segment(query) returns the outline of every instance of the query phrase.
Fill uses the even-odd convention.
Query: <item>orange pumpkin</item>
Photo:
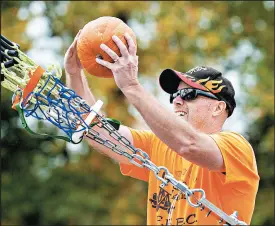
[[[90,74],[99,77],[109,78],[113,77],[111,70],[97,63],[96,60],[97,57],[109,62],[113,62],[112,58],[107,54],[100,48],[100,44],[104,43],[110,48],[117,53],[118,56],[121,56],[120,51],[116,44],[112,39],[112,36],[115,35],[119,37],[128,48],[127,42],[123,35],[127,32],[131,36],[136,44],[136,38],[134,33],[130,27],[126,25],[123,21],[115,17],[104,16],[106,17],[101,17],[86,24],[82,30],[78,39],[77,48],[77,53],[79,58],[82,65],[86,70]]]

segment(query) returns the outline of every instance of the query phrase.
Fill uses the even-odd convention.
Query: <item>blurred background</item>
[[[63,57],[78,31],[88,22],[102,16],[112,16],[120,18],[133,29],[137,37],[139,61],[139,78],[144,87],[156,96],[163,105],[172,110],[168,95],[159,89],[158,78],[161,71],[167,68],[173,68],[179,71],[185,71],[197,65],[208,65],[221,70],[227,78],[231,80],[236,90],[237,107],[223,129],[238,132],[247,138],[254,148],[261,180],[251,225],[274,225],[274,1],[228,1],[210,2],[188,1],[180,2],[150,1],[146,2],[108,1],[1,1],[1,34],[20,45],[23,52],[44,68],[51,64],[59,64],[63,67]],[[1,225],[85,225],[98,224],[113,225],[146,224],[147,183],[120,175],[118,164],[93,150],[84,142],[78,145],[73,145],[61,140],[37,138],[23,130],[16,111],[11,109],[11,92],[1,88]],[[96,97],[104,101],[103,110],[108,117],[116,118],[124,124],[137,129],[148,128],[137,111],[130,105],[116,86],[113,79],[97,78],[88,74],[89,85]],[[47,130],[53,133],[58,133],[55,127],[46,127],[34,120],[30,122],[32,129],[38,132]]]

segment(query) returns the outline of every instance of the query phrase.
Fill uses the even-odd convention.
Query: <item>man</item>
[[[165,108],[149,93],[142,87],[137,78],[138,70],[138,58],[136,54],[136,46],[129,35],[125,34],[128,45],[128,49],[118,37],[114,36],[113,40],[120,50],[122,56],[120,57],[108,47],[102,43],[101,48],[113,59],[114,63],[110,63],[100,59],[95,60],[100,64],[110,69],[113,73],[116,84],[127,98],[129,102],[135,106],[151,129],[143,131],[135,130],[125,126],[120,126],[119,133],[128,139],[136,148],[140,148],[149,155],[151,161],[158,166],[165,166],[177,180],[186,183],[189,188],[200,188],[204,190],[208,200],[228,214],[232,214],[236,210],[239,214],[238,219],[250,224],[255,203],[255,199],[258,188],[259,178],[255,158],[252,147],[241,135],[228,131],[222,131],[222,127],[225,121],[233,112],[235,107],[234,90],[230,82],[218,71],[212,68],[203,66],[194,68],[185,73],[178,72],[172,69],[167,69],[162,72],[159,79],[160,85],[164,91],[171,94],[170,100],[174,107],[174,112],[170,112]],[[183,225],[187,224],[210,225],[218,224],[219,217],[209,211],[191,207],[188,203],[184,194],[180,194],[178,189],[169,184],[163,188],[160,188],[161,181],[157,180],[153,172],[145,168],[140,168],[129,163],[128,159],[109,150],[93,141],[89,141],[92,146],[119,162],[122,174],[148,182],[147,224],[152,225]],[[65,55],[65,66],[67,86],[71,87],[91,105],[95,104],[95,99],[90,90],[76,54],[76,49],[78,34]],[[106,131],[99,131],[106,135]]]

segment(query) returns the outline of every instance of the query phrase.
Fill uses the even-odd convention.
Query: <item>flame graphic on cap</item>
[[[206,89],[202,89],[205,91],[209,91],[213,93],[217,93],[221,92],[221,90],[225,87],[227,86],[223,85],[219,87],[219,83],[220,84],[224,81],[222,80],[210,80],[209,81],[210,77],[204,79],[200,79],[196,81],[196,78],[192,77],[194,76],[186,75],[185,73],[185,76],[193,82],[194,82],[203,86]]]
[[[201,79],[197,81],[196,82],[203,85],[205,87],[211,92],[213,93],[217,93],[221,92],[221,90],[226,86],[224,85],[219,87],[219,83],[220,84],[224,81],[222,80],[209,80],[209,77],[205,79]],[[201,84],[203,83],[205,82],[205,84]]]
[[[204,86],[208,89],[213,93],[217,93],[221,92],[221,90],[226,86],[224,85],[223,85],[219,87],[219,84],[222,83],[222,80],[216,81],[218,80],[211,80],[207,82]]]

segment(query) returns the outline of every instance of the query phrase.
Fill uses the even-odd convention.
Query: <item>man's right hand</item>
[[[77,54],[77,41],[81,31],[81,29],[76,36],[73,42],[70,46],[65,54],[64,61],[64,65],[66,76],[66,86],[72,89],[88,103],[91,106],[95,104],[96,100],[92,93],[90,89],[84,73],[82,69],[83,69]],[[119,155],[100,144],[90,139],[87,139],[90,145],[99,151],[107,155],[113,159],[121,163],[130,164],[128,159],[123,156]],[[124,126],[120,126],[119,133],[127,139],[133,144],[133,139],[130,131],[128,127]],[[117,144],[120,142],[115,141],[109,134],[109,132],[101,128],[97,128],[93,128],[98,132],[112,141]]]
[[[81,32],[81,30],[79,30],[73,42],[68,49],[65,54],[64,61],[64,66],[66,73],[67,73],[72,76],[80,75],[80,73],[83,68],[78,57],[77,52],[77,41],[79,36]]]

